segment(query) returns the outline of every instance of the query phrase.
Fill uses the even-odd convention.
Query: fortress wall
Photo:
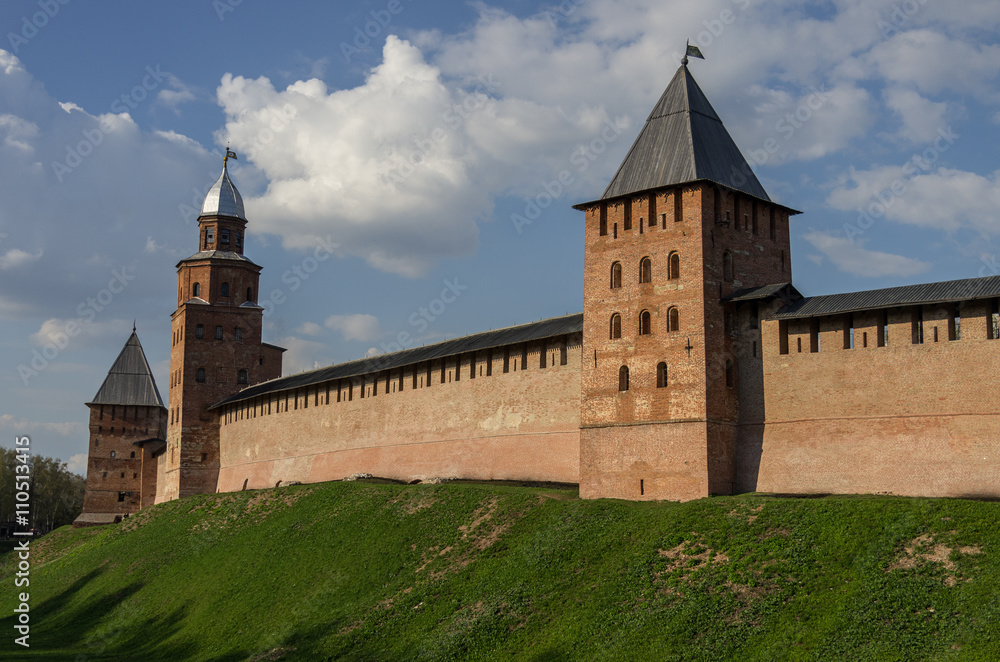
[[[956,335],[952,305],[888,309],[888,345],[878,346],[883,311],[854,314],[854,348],[844,348],[850,321],[845,315],[821,318],[810,334],[810,319],[788,321],[789,354],[779,354],[780,332],[778,321],[764,321],[764,369],[766,420],[762,443],[755,458],[752,446],[740,448],[741,485],[758,491],[797,493],[884,493],[932,496],[1000,496],[1000,402],[991,383],[1000,369],[1000,340],[988,339],[993,302],[968,302],[961,309],[961,339],[948,340]],[[913,344],[915,312],[922,318],[924,344]],[[809,352],[811,335],[818,336],[819,352]]]
[[[540,341],[478,352],[475,359],[476,378],[471,378],[473,356],[469,354],[403,367],[351,380],[340,380],[273,394],[230,406],[221,411],[221,466],[218,490],[227,491],[272,487],[279,481],[320,482],[362,473],[408,481],[436,477],[553,481],[575,483],[579,480],[580,430],[580,341],[577,333],[563,350],[556,338],[546,342],[546,367],[542,368]]]

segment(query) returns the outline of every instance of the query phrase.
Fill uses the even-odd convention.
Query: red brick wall
[[[87,475],[82,518],[96,514],[109,514],[118,515],[136,512],[143,506],[143,496],[151,491],[155,493],[155,471],[152,476],[153,484],[151,488],[147,483],[143,492],[144,483],[151,477],[143,469],[144,450],[133,442],[162,437],[166,432],[166,412],[163,408],[114,405],[88,405],[90,409],[90,440]],[[126,492],[124,501],[119,501],[119,495]]]
[[[760,449],[741,452],[740,465],[745,488],[771,492],[888,493],[933,496],[1000,495],[1000,404],[987,382],[1000,368],[1000,340],[986,340],[991,302],[971,302],[962,307],[961,340],[948,341],[950,306],[923,306],[925,344],[914,345],[911,340],[912,307],[889,310],[889,341],[887,347],[877,347],[878,312],[855,313],[855,349],[844,349],[844,316],[833,316],[819,320],[820,352],[809,352],[809,320],[789,321],[789,354],[779,354],[779,322],[764,321],[764,379],[767,420]],[[868,348],[862,347],[864,333],[868,333]],[[938,328],[938,343],[933,342],[933,328]],[[803,339],[803,353],[798,353],[798,339]]]
[[[485,350],[476,356],[477,378],[470,378],[472,356],[460,356],[460,379],[455,380],[456,357],[445,358],[445,380],[441,381],[440,359],[430,363],[431,385],[426,385],[427,363],[389,371],[389,393],[384,371],[354,381],[342,380],[259,398],[222,410],[220,491],[272,487],[279,481],[315,482],[340,479],[358,472],[404,480],[446,477],[577,482],[579,474],[580,358],[579,338],[570,338],[566,365],[561,365],[558,340],[547,341],[546,368],[540,368],[540,342],[528,344],[527,369],[521,367],[522,345],[511,346],[509,373],[503,373],[503,348],[493,349],[492,375],[487,375]],[[418,387],[412,388],[415,371]],[[377,395],[372,393],[377,378]]]
[[[588,430],[581,440],[581,494],[589,497],[633,495],[635,499],[640,472],[650,474],[652,489],[643,491],[642,498],[681,499],[733,491],[738,421],[739,414],[738,385],[726,387],[726,360],[738,363],[737,341],[723,331],[724,309],[719,299],[737,289],[790,280],[788,210],[738,195],[704,182],[592,205],[585,210],[584,347],[581,424]],[[652,259],[652,283],[638,283],[638,266],[643,256]],[[615,312],[622,314],[622,339],[610,339],[610,319]],[[622,288],[611,289],[611,267],[616,260],[623,265]],[[638,317],[643,310],[651,311],[651,334],[638,334]],[[655,366],[662,361],[668,366],[668,385],[658,389]],[[668,278],[669,256],[676,252],[680,260],[679,278]],[[671,306],[679,310],[679,330],[668,332],[667,319]],[[722,260],[726,251],[732,255],[733,275],[723,279]],[[619,391],[619,369],[629,367],[629,391]],[[724,223],[728,211],[731,218],[738,203],[741,223]],[[770,210],[775,209],[774,240],[770,237]],[[657,223],[649,227],[651,200]],[[606,218],[607,235],[601,235],[601,216]],[[615,458],[606,457],[609,444],[615,448]],[[627,214],[631,214],[631,229],[626,231]],[[685,420],[682,435],[675,426]],[[644,429],[622,430],[633,425]]]

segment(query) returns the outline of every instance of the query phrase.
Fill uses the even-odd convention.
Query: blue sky
[[[86,407],[131,331],[133,318],[164,398],[178,261],[197,249],[192,210],[217,176],[226,142],[240,155],[231,174],[244,197],[250,222],[246,253],[263,267],[261,294],[278,293],[265,321],[265,340],[287,347],[286,374],[393,348],[401,332],[421,343],[582,310],[582,218],[570,205],[598,197],[674,72],[686,38],[699,44],[707,59],[690,68],[773,199],[804,212],[792,222],[794,282],[807,295],[999,274],[1000,104],[1000,3],[931,0],[802,2],[618,0],[539,2],[422,3],[417,0],[265,3],[261,0],[84,3],[79,0],[10,1],[0,5],[0,419],[0,445],[11,446],[15,434],[31,434],[35,453],[60,457],[82,473],[87,445]],[[449,284],[461,294],[445,307],[434,302]],[[333,257],[314,262],[318,247],[330,245]],[[519,225],[511,219],[528,211],[533,223]]]

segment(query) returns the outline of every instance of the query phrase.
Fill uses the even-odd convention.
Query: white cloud
[[[329,355],[329,349],[325,344],[292,336],[276,339],[274,343],[287,349],[282,356],[282,368],[284,376],[323,367],[332,364]]]
[[[32,432],[43,431],[65,437],[86,435],[88,429],[86,424],[82,422],[47,422],[43,423],[32,421],[9,414],[2,414],[0,418],[0,426],[11,428],[18,432]]]
[[[167,84],[171,89],[161,89],[157,94],[157,102],[162,105],[167,107],[177,113],[181,104],[195,100],[196,96],[194,89],[184,83],[173,74],[166,74]]]
[[[852,241],[844,237],[840,237],[817,231],[812,231],[803,237],[832,262],[836,267],[848,273],[864,277],[908,277],[922,273],[930,268],[932,264],[908,257],[864,249],[865,241],[861,240]]]
[[[320,336],[323,332],[323,327],[313,322],[307,321],[302,324],[297,330],[298,333],[311,336]]]
[[[30,336],[31,343],[39,348],[51,343],[62,349],[70,343],[81,343],[85,341],[103,340],[109,337],[122,337],[122,342],[128,338],[127,331],[131,329],[132,320],[117,319],[106,321],[88,321],[84,318],[65,319],[51,318],[42,323],[38,331]]]
[[[946,168],[921,172],[918,159],[903,166],[884,166],[865,171],[851,170],[828,196],[827,203],[838,210],[865,212],[874,220],[884,218],[906,224],[952,231],[969,227],[987,236],[1000,234],[1000,225],[996,220],[996,211],[1000,206],[1000,171],[984,177],[975,173]]]
[[[7,113],[0,115],[0,131],[6,134],[4,138],[5,144],[26,153],[30,153],[34,151],[31,141],[38,136],[39,130],[38,125],[15,115]]]
[[[86,476],[87,471],[88,457],[87,453],[79,453],[71,456],[67,463],[67,469],[71,472],[81,475]]]
[[[43,251],[39,250],[37,253],[31,253],[18,249],[12,249],[0,256],[0,270],[5,270],[14,269],[37,261],[42,257]]]
[[[332,315],[325,320],[325,326],[330,329],[341,332],[346,340],[369,341],[375,340],[382,336],[382,331],[378,320],[375,316],[367,314],[354,314],[350,315]]]
[[[900,137],[913,143],[930,142],[938,136],[938,131],[946,126],[945,116],[948,107],[946,102],[933,102],[915,91],[896,87],[886,89],[885,95],[886,105],[899,116],[902,122],[902,126],[899,132]]]

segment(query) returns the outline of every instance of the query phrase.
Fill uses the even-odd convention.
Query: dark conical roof
[[[153,406],[164,407],[143,350],[134,330],[109,371],[107,376],[99,390],[90,404]]]
[[[764,200],[770,199],[704,94],[686,67],[682,64],[653,109],[635,142],[602,196],[602,200],[653,189],[704,180],[709,180]]]

